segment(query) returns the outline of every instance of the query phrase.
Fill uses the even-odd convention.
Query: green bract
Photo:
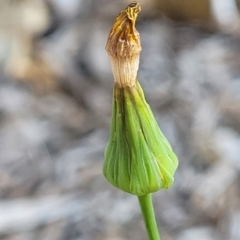
[[[114,95],[112,109],[112,115],[110,137],[105,152],[105,160],[103,170],[104,175],[109,182],[116,187],[126,192],[140,196],[157,191],[162,188],[168,188],[173,184],[174,178],[174,174],[178,165],[178,160],[169,143],[161,131],[149,106],[145,99],[142,89],[138,81],[135,86],[121,86],[116,82],[114,86]]]

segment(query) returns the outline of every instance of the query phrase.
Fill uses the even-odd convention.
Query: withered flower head
[[[133,2],[124,10],[117,17],[109,36],[106,48],[109,54],[113,73],[115,81],[113,93],[112,116],[110,136],[105,152],[105,160],[103,168],[104,177],[114,186],[126,192],[141,196],[157,191],[162,188],[168,188],[173,184],[174,178],[174,174],[178,165],[178,160],[169,143],[161,131],[150,108],[145,99],[143,91],[136,77],[139,63],[139,56],[141,49],[139,35],[135,28],[135,24],[136,18],[140,10],[140,6],[137,2]]]
[[[135,27],[135,24],[138,14],[141,10],[140,4],[135,1],[128,5],[127,8],[120,12],[120,13],[117,17],[113,26],[109,33],[108,40],[106,45],[106,49],[109,55],[115,82],[119,83],[120,86],[133,86],[136,84],[136,80],[139,63],[139,57],[141,49],[140,41],[140,37],[138,32]]]

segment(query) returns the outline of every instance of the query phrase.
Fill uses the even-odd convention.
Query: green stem
[[[160,240],[160,238],[157,225],[156,222],[153,205],[152,202],[152,195],[150,194],[149,194],[142,196],[138,196],[139,204],[140,202],[141,209],[143,216],[145,224],[148,234],[149,240]]]

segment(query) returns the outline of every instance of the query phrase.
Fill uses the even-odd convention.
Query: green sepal
[[[140,196],[157,191],[162,188],[168,188],[173,184],[174,178],[174,174],[178,165],[178,160],[169,143],[161,131],[150,108],[145,99],[144,94],[138,80],[136,86],[126,86],[122,87],[115,83],[114,87],[110,136],[105,152],[105,160],[103,168],[103,172],[107,180],[114,186],[126,192]]]

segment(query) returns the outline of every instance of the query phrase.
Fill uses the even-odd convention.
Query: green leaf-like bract
[[[145,97],[139,82],[134,86],[121,86],[116,82],[114,86],[114,95],[112,109],[112,115],[110,137],[105,152],[105,160],[103,170],[104,175],[109,182],[116,187],[126,192],[140,196],[157,191],[162,188],[168,188],[173,184],[174,178],[174,174],[178,165],[178,160],[169,143],[161,131],[150,108],[145,99]]]

